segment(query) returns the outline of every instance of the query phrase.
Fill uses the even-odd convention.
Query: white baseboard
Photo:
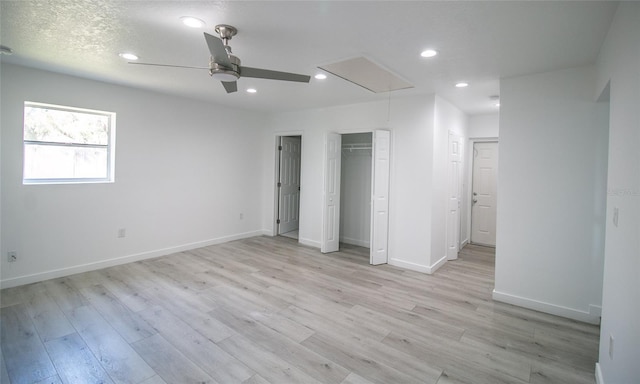
[[[595,368],[595,372],[596,384],[605,384],[605,382],[603,378],[602,373],[600,366],[600,365],[597,361]]]
[[[388,260],[388,264],[394,266],[411,270],[423,273],[430,273],[430,267],[424,265],[413,263],[398,259],[391,258]]]
[[[445,256],[433,265],[432,266],[428,266],[415,263],[409,262],[403,260],[392,258],[388,259],[388,264],[394,266],[411,270],[423,273],[430,274],[434,273],[438,269],[447,261]]]
[[[315,248],[321,249],[321,243],[317,241],[305,238],[299,238],[298,241],[301,244]]]
[[[344,237],[340,239],[340,242],[347,244],[363,247],[368,248],[370,247],[370,242],[361,240],[362,239],[356,239]]]
[[[595,316],[599,318],[601,318],[602,312],[602,308],[601,306],[593,305],[589,305],[589,314]]]
[[[576,309],[539,301],[502,292],[496,291],[494,288],[492,296],[494,300],[542,312],[593,324],[599,324],[600,318],[601,308],[591,304],[588,309],[592,312],[582,311]]]
[[[172,247],[109,259],[101,261],[63,268],[27,275],[6,279],[0,281],[0,289],[8,288],[71,275],[129,263],[142,260],[158,257],[189,250],[251,237],[260,236],[266,233],[262,230],[243,233],[202,241],[190,243]]]
[[[430,267],[431,271],[428,273],[430,274],[434,273],[447,262],[447,257],[446,255],[444,256]]]

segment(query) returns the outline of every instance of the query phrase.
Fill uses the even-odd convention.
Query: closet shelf
[[[352,151],[357,150],[369,150],[373,149],[370,143],[352,143],[348,144],[343,144],[342,146],[342,150]]]

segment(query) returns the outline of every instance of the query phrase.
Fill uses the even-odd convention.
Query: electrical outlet
[[[611,360],[613,360],[614,346],[614,339],[612,335],[610,335],[609,340],[609,356]]]
[[[126,229],[124,228],[122,228],[118,230],[117,235],[118,238],[125,238],[126,236]]]
[[[615,227],[618,227],[619,211],[620,210],[616,207],[614,207],[613,212],[613,223]]]
[[[17,252],[15,251],[9,251],[7,255],[8,257],[8,262],[13,262],[17,261]]]

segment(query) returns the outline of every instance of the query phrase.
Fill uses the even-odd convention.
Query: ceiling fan
[[[205,32],[204,36],[211,55],[209,62],[209,67],[198,67],[162,64],[131,62],[128,63],[130,64],[185,68],[204,69],[208,69],[210,76],[217,80],[221,81],[227,93],[237,92],[237,84],[236,80],[243,77],[269,79],[308,83],[310,80],[310,76],[292,73],[242,66],[239,58],[232,54],[231,47],[227,44],[231,38],[237,34],[237,29],[233,26],[221,24],[215,27],[215,31],[219,34],[220,38],[214,36]]]

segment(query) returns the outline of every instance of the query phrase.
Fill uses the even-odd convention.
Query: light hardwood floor
[[[285,238],[257,237],[1,291],[2,366],[0,383],[248,383],[340,383],[344,384],[393,383],[483,384],[514,383],[595,383],[593,371],[597,357],[599,327],[589,325],[492,301],[494,258],[492,249],[467,245],[457,261],[450,261],[432,276],[388,266],[368,266],[367,249],[344,245],[341,252],[325,255]]]

